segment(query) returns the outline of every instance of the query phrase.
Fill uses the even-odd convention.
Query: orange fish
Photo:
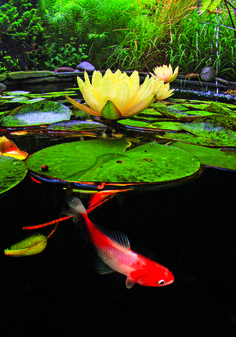
[[[88,217],[87,212],[79,198],[73,197],[68,200],[68,204],[70,209],[64,213],[72,216],[76,219],[81,216],[87,229],[91,241],[95,247],[100,258],[104,264],[98,269],[101,274],[109,273],[115,271],[127,276],[126,282],[126,286],[129,290],[135,283],[145,286],[150,286],[154,287],[168,285],[174,282],[174,276],[167,268],[131,250],[129,240],[125,234],[118,232],[108,232],[97,227]]]

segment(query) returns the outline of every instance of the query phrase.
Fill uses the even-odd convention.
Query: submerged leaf
[[[16,257],[27,256],[33,255],[37,254],[41,252],[46,248],[47,242],[47,237],[41,234],[36,234],[23,240],[13,245],[8,249],[4,250],[5,255]]]

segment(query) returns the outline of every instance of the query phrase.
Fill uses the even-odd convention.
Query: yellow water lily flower
[[[154,98],[155,92],[163,86],[164,82],[156,78],[147,76],[143,84],[140,85],[140,80],[138,72],[134,71],[129,77],[125,72],[123,74],[119,69],[114,73],[108,68],[103,77],[100,71],[94,71],[92,77],[92,81],[90,82],[87,72],[84,73],[84,81],[78,77],[78,84],[84,99],[88,106],[81,104],[67,96],[66,97],[72,104],[86,112],[95,116],[102,116],[107,119],[117,119],[121,117],[130,117],[144,110],[147,106],[151,104]]]
[[[162,86],[155,92],[155,96],[157,100],[163,100],[169,97],[174,94],[174,89],[169,90],[170,86],[169,83],[166,83],[166,84]]]
[[[152,76],[159,79],[164,81],[166,83],[171,82],[175,80],[178,74],[179,67],[177,66],[175,69],[174,73],[171,65],[167,66],[168,65],[162,65],[164,66],[156,67],[154,70],[153,68],[154,74],[153,73]]]

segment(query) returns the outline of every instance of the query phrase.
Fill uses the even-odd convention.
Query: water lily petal
[[[174,74],[173,73],[172,78],[169,82],[171,82],[175,80],[178,74],[179,67],[178,65],[175,69]]]
[[[131,92],[129,84],[127,79],[127,81],[123,81],[119,88],[118,89],[115,98],[112,100],[115,105],[116,105],[119,110],[119,111],[123,111],[126,107],[130,101]]]
[[[101,97],[102,101],[106,101],[104,102],[105,104],[107,100],[112,100],[116,95],[116,90],[114,85],[113,80],[111,76],[107,76],[104,80],[101,86],[100,91],[100,99]]]
[[[65,98],[76,107],[92,115],[99,116],[102,114],[98,112],[99,111],[93,110],[87,106],[78,102],[75,100],[66,95],[65,94]]]
[[[170,90],[169,89],[170,86],[168,82],[167,84],[163,85],[164,86],[157,88],[159,89],[155,92],[155,96],[157,100],[163,100],[169,97],[174,94],[174,89]]]
[[[92,86],[93,88],[100,87],[101,82],[102,78],[102,75],[100,71],[96,71],[96,69],[93,73],[92,80]]]
[[[128,109],[122,112],[122,115],[127,117],[128,116],[132,116],[142,111],[153,102],[154,97],[154,93],[153,95],[149,95],[147,96],[143,99],[139,101],[134,105],[132,106]]]
[[[85,85],[87,89],[92,89],[92,85],[91,85],[89,77],[86,71],[84,73],[84,81],[85,79],[84,84]]]

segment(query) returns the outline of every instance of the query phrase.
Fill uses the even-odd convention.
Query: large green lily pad
[[[10,114],[4,117],[1,122],[3,126],[10,127],[17,127],[38,125],[45,124],[49,124],[65,120],[69,120],[71,116],[71,112],[68,107],[58,102],[46,101],[41,101],[27,105],[17,108],[10,112]]]
[[[118,140],[95,140],[75,142],[58,145],[44,149],[32,155],[27,159],[26,164],[28,168],[37,174],[65,181],[74,182],[97,182],[120,183],[164,183],[192,176],[200,169],[200,162],[198,158],[186,151],[171,146],[161,145],[155,142],[139,146],[129,151],[125,152],[126,142],[123,138]],[[44,172],[41,167],[48,165],[48,171]]]
[[[0,194],[9,190],[14,187],[23,180],[27,172],[27,167],[26,169],[25,163],[20,160],[10,157],[4,156],[0,156]]]

